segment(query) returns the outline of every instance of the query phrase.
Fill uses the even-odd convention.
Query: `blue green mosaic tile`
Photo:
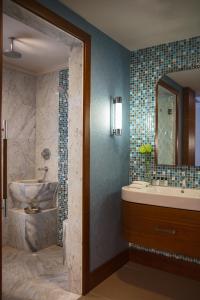
[[[178,41],[138,50],[131,52],[130,77],[130,172],[129,177],[131,182],[134,180],[145,180],[145,168],[144,157],[140,154],[138,152],[140,145],[144,143],[149,143],[155,146],[155,105],[156,97],[155,88],[158,80],[168,73],[199,68],[200,68],[200,37],[196,37],[185,40]],[[181,186],[181,182],[185,177],[187,186],[191,188],[200,187],[200,167],[193,167],[181,166],[177,167],[171,166],[154,165],[154,158],[152,155],[151,164],[151,177],[166,177],[170,186]]]
[[[181,254],[171,253],[173,252],[167,252],[159,250],[152,248],[148,248],[138,245],[139,244],[130,243],[130,248],[135,249],[149,253],[151,253],[159,255],[173,259],[183,261],[200,265],[200,261],[198,258],[188,257],[190,256],[185,256]]]
[[[68,212],[68,207],[67,203],[68,199],[68,184],[67,186],[68,178],[68,84],[68,80],[69,74],[68,69],[59,71],[59,89],[60,87],[59,96],[59,129],[58,152],[58,180],[59,184],[58,197],[58,222],[57,241],[58,245],[62,246],[63,236],[63,221],[67,218]]]

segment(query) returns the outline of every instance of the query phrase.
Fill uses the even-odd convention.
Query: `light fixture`
[[[122,135],[122,97],[116,97],[112,98],[111,96],[111,135],[115,135],[118,136]]]

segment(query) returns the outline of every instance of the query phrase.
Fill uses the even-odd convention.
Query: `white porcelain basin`
[[[17,181],[10,183],[9,188],[14,207],[22,208],[27,207],[27,204],[36,203],[43,209],[55,207],[55,199],[54,195],[55,195],[58,183],[56,182],[40,182],[42,181],[35,179],[31,179],[33,180],[23,180]]]
[[[161,206],[168,207],[200,211],[200,190],[196,189],[186,189],[182,190],[182,188],[153,186],[143,187],[141,189],[135,188],[128,186],[122,187],[122,199],[126,201],[145,204]]]

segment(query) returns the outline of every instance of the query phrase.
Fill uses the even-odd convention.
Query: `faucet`
[[[38,171],[44,171],[44,174],[42,179],[38,181],[43,182],[44,182],[46,178],[46,175],[48,171],[48,167],[46,165],[45,167],[39,168],[38,167]]]

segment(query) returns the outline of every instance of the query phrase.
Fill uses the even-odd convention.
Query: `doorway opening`
[[[89,263],[89,123],[90,65],[90,37],[74,26],[33,1],[9,1],[4,1],[3,12],[3,48],[2,71],[2,122],[4,126],[2,134],[3,170],[3,191],[2,198],[3,204],[2,217],[3,275],[2,290],[4,299],[14,299],[14,297],[30,297],[29,292],[36,293],[38,298],[40,291],[52,294],[54,289],[58,290],[61,296],[86,293],[88,289]],[[18,289],[13,288],[17,283]]]

